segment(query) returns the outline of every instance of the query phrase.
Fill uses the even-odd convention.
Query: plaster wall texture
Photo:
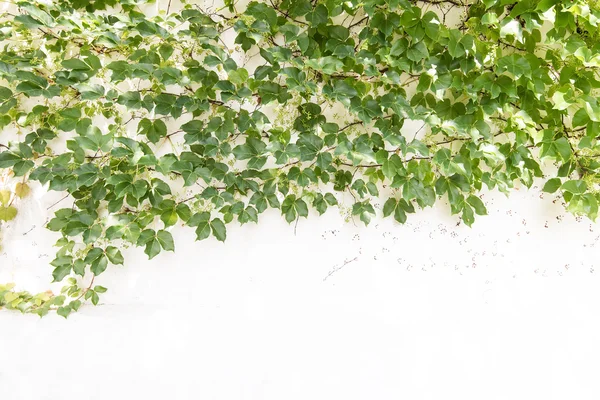
[[[532,189],[518,188],[507,198],[497,193],[486,193],[483,198],[491,215],[479,218],[471,230],[457,221],[442,202],[409,218],[405,226],[376,218],[368,227],[348,221],[334,208],[320,218],[313,212],[294,227],[272,211],[262,215],[260,225],[228,226],[228,240],[224,244],[211,240],[195,242],[192,230],[175,226],[176,253],[163,253],[149,262],[139,248],[125,250],[126,267],[111,266],[96,282],[109,288],[99,307],[86,306],[66,320],[53,314],[43,318],[0,311],[0,398],[10,400],[113,399],[459,399],[600,399],[599,285],[600,225],[566,214],[557,196],[540,193],[540,181]],[[51,277],[52,245],[59,237],[42,226],[53,214],[48,208],[63,196],[35,186],[33,195],[20,206],[18,218],[4,227],[3,249],[0,253],[0,282],[16,281],[21,289],[46,290]],[[421,125],[415,121],[405,127],[413,132]],[[157,11],[166,1],[155,4]]]
[[[371,399],[431,399],[450,398],[473,399],[597,399],[600,394],[599,380],[598,264],[600,228],[586,220],[576,220],[536,188],[516,191],[509,199],[493,193],[485,196],[490,215],[482,218],[470,229],[456,223],[443,204],[417,214],[404,226],[377,219],[367,228],[347,222],[334,210],[299,222],[296,231],[276,214],[267,214],[258,225],[232,228],[225,244],[214,241],[194,242],[190,230],[175,228],[176,252],[163,254],[149,262],[139,248],[126,250],[127,266],[110,268],[98,281],[109,289],[99,307],[84,307],[66,320],[55,315],[39,317],[0,311],[0,391],[5,399],[18,400],[163,398],[184,399]],[[46,195],[31,202],[15,222],[0,257],[0,280],[14,281],[31,290],[47,288],[54,237],[37,224],[53,196]]]

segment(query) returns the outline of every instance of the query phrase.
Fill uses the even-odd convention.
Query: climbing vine
[[[0,286],[0,306],[43,315],[54,309],[66,317],[88,299],[95,305],[106,288],[93,283],[111,264],[123,264],[122,247],[141,246],[149,259],[176,248],[170,230],[179,225],[190,227],[198,239],[226,240],[228,223],[257,223],[262,212],[277,208],[288,223],[337,206],[346,217],[368,224],[378,210],[402,224],[419,208],[429,207],[442,197],[467,226],[487,210],[478,193],[484,188],[508,193],[518,181],[529,188],[540,177],[547,193],[561,192],[567,210],[596,220],[598,209],[600,110],[600,2],[593,0],[477,0],[310,0],[232,1],[207,7],[196,2],[150,2],[143,0],[63,0],[8,3],[0,18],[0,36],[4,49],[0,56],[0,172],[4,175],[0,192],[0,222],[18,218],[19,206],[34,185],[64,194],[46,228],[60,234],[51,272],[55,282],[67,282],[61,294],[16,292],[13,284]]]

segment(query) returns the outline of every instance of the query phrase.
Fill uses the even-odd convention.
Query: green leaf
[[[386,217],[392,214],[396,208],[396,207],[398,203],[396,199],[394,198],[389,198],[385,203],[383,209],[383,216]]]
[[[550,178],[545,184],[542,190],[545,192],[552,193],[556,192],[561,186],[562,185],[561,180],[560,178]]]
[[[215,236],[217,240],[224,242],[226,238],[226,228],[222,220],[217,218],[216,218],[211,221],[210,226],[212,228],[212,232],[214,236]]]
[[[561,137],[553,143],[553,144],[561,158],[565,161],[569,160],[571,158],[572,152],[571,146],[567,138],[563,137]]]
[[[258,216],[257,211],[254,207],[250,206],[248,206],[241,211],[239,216],[238,219],[243,226],[244,223],[251,222],[258,222]]]
[[[77,58],[73,58],[73,59],[62,60],[61,64],[64,68],[74,70],[81,70],[86,71],[91,70],[91,67],[82,60]]]
[[[454,58],[459,58],[465,55],[465,50],[461,42],[463,36],[459,30],[455,29],[452,29],[448,31],[449,36],[448,53]]]
[[[168,209],[161,213],[160,220],[165,224],[165,228],[166,227],[172,226],[176,224],[178,220],[178,216],[176,210],[174,209]]]
[[[196,240],[203,240],[209,237],[211,233],[210,218],[210,213],[206,212],[202,212],[193,215],[188,222],[188,225],[196,227],[196,233],[197,237]]]
[[[405,207],[404,208],[403,203],[398,201],[394,198],[390,198],[385,202],[383,209],[383,216],[385,217],[389,216],[393,214],[396,221],[403,224],[405,223],[407,219]]]
[[[69,275],[72,269],[72,265],[70,262],[60,265],[59,265],[54,269],[52,274],[53,278],[53,282],[61,282],[65,277]],[[71,261],[70,257],[68,261]]]
[[[394,219],[398,222],[402,224],[403,224],[406,222],[407,218],[405,210],[400,206],[400,202],[399,205],[395,208],[394,213]]]
[[[374,209],[368,200],[361,202],[357,202],[353,204],[352,211],[352,215],[358,215],[361,221],[366,225],[368,225],[375,214]]]
[[[239,68],[241,69],[234,70],[229,72],[229,79],[234,85],[238,86],[242,84],[247,81],[249,75],[247,70],[243,68]]]
[[[99,285],[97,285],[93,288],[94,292],[99,293],[101,294],[106,292],[107,290],[108,289],[104,287]]]
[[[13,153],[8,151],[3,151],[5,152],[0,153],[0,168],[7,168],[11,167],[21,160],[21,157]]]
[[[192,214],[190,209],[186,204],[182,203],[181,203],[176,206],[176,212],[179,217],[182,221],[186,222],[190,219]]]
[[[94,291],[89,291],[92,304],[95,305],[97,305],[99,302],[99,298],[98,294]]]
[[[402,174],[404,170],[404,165],[402,159],[398,155],[394,154],[388,159],[384,161],[382,167],[382,172],[385,177],[391,180],[398,174]]]
[[[160,244],[163,249],[167,251],[173,251],[175,250],[174,241],[172,236],[170,232],[163,230],[159,230],[156,237]]]
[[[421,41],[415,44],[407,50],[407,55],[408,59],[413,61],[418,62],[429,57],[429,52],[427,47],[425,43]]]
[[[141,108],[142,104],[143,104],[139,92],[135,91],[129,91],[119,95],[117,99],[117,103],[122,105],[128,108],[133,110]]]
[[[159,48],[159,52],[164,61],[166,61],[170,58],[174,51],[174,47],[169,44],[165,43],[162,43]]]
[[[518,78],[522,76],[531,76],[531,68],[528,61],[525,57],[515,54],[511,54],[513,55],[506,56],[499,59],[497,64],[500,71],[508,71],[513,75]]]
[[[66,318],[70,315],[72,311],[71,307],[58,307],[57,312],[58,315],[63,317]]]
[[[245,144],[237,146],[233,149],[233,153],[238,159],[243,160],[258,156],[263,153],[266,146],[263,142],[257,139],[252,138],[248,138]]]
[[[297,219],[300,216],[304,217],[308,217],[308,207],[306,203],[302,199],[298,198],[294,195],[288,195],[284,200],[281,206],[282,215],[284,215],[287,222],[290,223]]]
[[[582,194],[586,192],[588,187],[587,186],[586,182],[585,182],[581,180],[569,180],[562,184],[561,188],[564,192],[565,191],[569,192],[573,194]]]
[[[96,259],[91,263],[90,269],[92,273],[96,276],[100,275],[100,274],[106,270],[108,263],[108,259],[106,255],[102,254]]]
[[[310,59],[306,61],[306,65],[314,69],[329,75],[334,73],[343,68],[343,62],[337,58],[329,56],[323,57],[316,59]]]
[[[258,21],[263,21],[267,23],[273,28],[277,23],[277,15],[274,9],[262,3],[258,3],[253,1],[248,6],[246,10],[247,14],[254,17]]]
[[[467,226],[471,227],[475,220],[473,210],[469,205],[465,204],[464,205],[462,215],[461,217],[463,221]]]
[[[306,20],[310,22],[314,27],[327,23],[328,19],[328,11],[326,7],[322,4],[318,4],[312,11],[308,12],[306,16]],[[311,9],[310,4],[308,3]]]
[[[82,260],[78,259],[77,261],[76,259],[73,265],[73,271],[74,273],[83,277],[85,275],[85,271],[86,263]]]
[[[76,87],[81,93],[81,98],[84,100],[94,100],[104,96],[105,92],[104,87],[98,84],[83,84]]]
[[[29,16],[33,18],[41,24],[42,26],[46,26],[50,27],[54,26],[54,22],[55,22],[54,18],[40,7],[34,4],[25,2],[20,2],[19,6],[27,12]]]
[[[311,160],[315,159],[317,155],[322,148],[324,143],[322,139],[318,136],[313,134],[302,134],[297,143],[299,147],[301,154],[301,160]]]
[[[113,246],[108,246],[105,251],[106,255],[111,263],[116,265],[118,264],[123,265],[124,261],[123,255],[119,249]]]
[[[476,215],[487,215],[487,210],[484,204],[480,198],[476,196],[472,195],[470,195],[467,199],[468,204],[472,206],[475,211]]]
[[[157,119],[153,121],[145,118],[140,121],[138,128],[138,134],[146,135],[151,143],[158,143],[159,140],[167,135],[167,130],[166,125],[163,120]]]
[[[155,23],[150,21],[144,20],[136,25],[135,27],[141,35],[146,37],[149,36],[154,36],[156,35],[164,38],[168,36],[168,32],[162,27]]]
[[[149,259],[153,258],[160,253],[161,249],[161,245],[157,238],[152,238],[146,243],[144,253],[148,255]]]
[[[585,109],[583,108],[582,108],[576,111],[574,115],[572,121],[573,128],[574,127],[582,126],[587,125],[587,124],[590,120],[588,115]]]
[[[400,23],[400,19],[397,15],[391,14],[387,15],[383,12],[377,12],[373,17],[370,24],[372,27],[376,28],[380,31],[386,36],[390,36],[394,30],[396,26]]]

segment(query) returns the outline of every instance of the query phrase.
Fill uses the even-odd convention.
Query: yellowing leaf
[[[8,190],[0,190],[0,204],[6,206],[7,206],[10,200],[11,194],[12,193]]]
[[[15,194],[20,198],[24,198],[28,196],[30,192],[31,191],[29,186],[25,183],[18,182],[15,188]]]
[[[7,206],[0,206],[0,220],[7,221],[9,221],[15,218],[17,214],[17,210],[15,207],[11,206],[5,207]]]

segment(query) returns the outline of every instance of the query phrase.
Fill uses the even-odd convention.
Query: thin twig
[[[53,204],[51,206],[47,207],[47,211],[48,210],[52,208],[58,204],[59,203],[66,199],[71,194],[68,194],[64,196],[64,197],[57,201]]]
[[[296,236],[297,232],[297,227],[300,216],[299,214],[298,217],[296,219],[294,229],[294,236]]]
[[[348,29],[351,29],[356,26],[359,25],[366,20],[370,19],[369,18],[369,16],[366,16],[364,17],[358,21],[348,26]]]
[[[325,281],[331,276],[343,268],[347,265],[358,260],[358,256],[350,260],[345,260],[343,264],[342,265],[338,267],[334,267],[323,279],[323,281]]]

